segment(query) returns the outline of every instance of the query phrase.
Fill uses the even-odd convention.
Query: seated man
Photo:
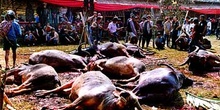
[[[24,42],[28,45],[26,46],[35,45],[35,42],[38,40],[36,38],[31,31],[28,31],[24,38]]]
[[[53,27],[51,30],[51,33],[47,35],[46,40],[47,44],[50,44],[55,45],[59,44],[59,35],[55,30]]]

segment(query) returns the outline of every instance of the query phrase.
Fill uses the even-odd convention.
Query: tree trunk
[[[4,96],[4,92],[3,85],[2,78],[0,78],[0,110],[3,110],[3,104]],[[4,73],[2,72],[4,71],[0,70],[0,76]]]

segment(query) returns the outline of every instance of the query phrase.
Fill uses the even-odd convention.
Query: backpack
[[[0,37],[6,37],[12,25],[12,22],[10,22],[5,20],[1,22],[0,25]]]

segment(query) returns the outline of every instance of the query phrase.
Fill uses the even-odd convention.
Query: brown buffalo
[[[135,95],[130,92],[126,91],[122,91],[119,95],[117,91],[116,93],[116,88],[112,83],[110,79],[101,72],[99,71],[90,71],[85,73],[80,76],[74,81],[68,83],[56,89],[48,91],[38,91],[40,92],[35,95],[39,96],[43,96],[53,92],[59,92],[65,90],[63,89],[71,88],[71,90],[67,91],[70,95],[70,99],[74,101],[73,102],[61,108],[67,110],[77,109],[96,110],[133,110],[137,106],[138,110],[142,110],[142,109],[138,101],[135,97]]]
[[[109,77],[112,78],[121,78],[126,79],[124,78],[129,78],[133,77],[137,75],[141,72],[145,71],[146,67],[144,63],[141,61],[133,57],[120,56],[109,59],[101,59],[94,62],[92,62],[87,66],[88,70],[99,70],[101,71]]]
[[[61,85],[58,76],[57,72],[54,69],[54,68],[48,65],[44,64],[28,65],[30,64],[24,64],[11,70],[7,72],[7,77],[13,75],[14,77],[14,83],[20,86],[4,91],[8,96],[12,96],[22,94],[22,93],[36,90],[43,89],[51,89],[56,88],[56,87]]]
[[[29,59],[29,63],[31,64],[35,64],[42,63],[47,64],[53,67],[57,70],[69,71],[70,70],[75,71],[79,71],[79,69],[82,69],[86,67],[85,61],[83,57],[76,55],[71,55],[66,53],[62,51],[56,50],[44,50],[42,51],[33,53],[30,57]]]

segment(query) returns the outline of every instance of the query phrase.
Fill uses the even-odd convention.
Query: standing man
[[[144,23],[147,18],[147,15],[143,15],[140,23],[139,22],[140,27],[140,31],[141,35],[140,34],[138,41],[139,39],[138,45],[140,48],[140,43],[142,42],[143,34]]]
[[[95,39],[98,43],[100,41],[100,37],[99,34],[100,36],[100,31],[102,28],[102,26],[100,25],[102,18],[99,16],[98,16],[96,21],[91,24],[92,35],[91,39],[90,39],[93,44]]]
[[[169,41],[172,27],[171,18],[172,20],[171,16],[170,18],[166,17],[168,18],[165,18],[164,29],[164,38],[167,42],[167,47],[169,47],[169,45],[170,39]]]
[[[88,23],[88,35],[89,33],[88,37],[88,41],[90,45],[91,47],[93,43],[92,38],[93,40],[92,35],[92,31],[91,26],[93,22],[96,22],[98,15],[99,14],[95,11],[94,11],[92,16],[88,17],[87,21]]]
[[[199,22],[198,18],[194,18],[193,22],[194,22],[195,25],[192,31],[192,35],[190,36],[192,40],[191,41],[189,47],[189,53],[193,51],[195,46],[197,46],[201,49],[205,49],[204,48],[201,44],[201,38],[200,31],[201,31],[199,27]]]
[[[208,36],[211,35],[212,27],[211,18],[209,18],[207,24],[207,34]]]
[[[205,19],[205,16],[204,15],[200,15],[200,19],[199,26],[200,31],[201,39],[204,37],[205,37],[207,30],[207,23]]]
[[[13,56],[13,68],[15,67],[16,63],[16,57],[17,41],[17,37],[21,36],[22,32],[21,34],[21,29],[19,24],[15,21],[15,12],[11,10],[8,10],[5,17],[6,21],[11,23],[11,26],[6,36],[4,37],[3,42],[3,49],[5,52],[5,62],[6,66],[5,69],[7,70],[9,69],[9,65],[8,60],[9,62],[9,56],[10,48],[12,48]]]
[[[126,39],[126,43],[127,42],[133,37],[137,37],[138,29],[138,27],[136,25],[137,21],[135,20],[137,20],[137,16],[136,16],[132,13],[131,12],[130,17],[127,22],[127,27],[128,35]]]
[[[217,22],[216,35],[216,39],[220,40],[218,39],[220,39],[219,35],[220,31],[220,16],[218,19],[217,17]]]
[[[111,21],[108,25],[108,28],[107,28],[111,38],[110,37],[110,42],[114,42],[119,43],[118,39],[117,36],[118,38],[117,31],[121,29],[116,27],[118,26],[116,25],[118,20],[118,18],[119,17],[115,16],[112,21],[112,23]]]
[[[176,48],[176,40],[178,37],[178,32],[180,31],[181,27],[180,23],[179,22],[177,17],[175,15],[173,18],[172,31],[172,44],[171,48],[177,49]]]
[[[152,37],[152,33],[153,21],[151,21],[151,17],[149,14],[147,17],[147,20],[145,20],[143,30],[142,46],[142,48],[144,48],[145,42],[146,40],[146,47],[148,48],[150,41]]]

